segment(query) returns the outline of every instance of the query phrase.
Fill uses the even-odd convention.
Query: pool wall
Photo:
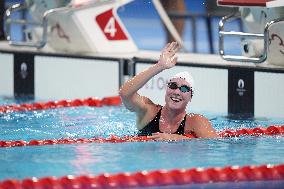
[[[75,55],[65,54],[46,51],[23,50],[11,47],[0,44],[0,57],[2,61],[0,63],[0,95],[9,97],[27,95],[37,99],[53,99],[53,100],[95,97],[113,96],[118,94],[119,87],[123,84],[125,80],[140,72],[156,62],[159,56],[159,52],[148,51],[141,51],[133,54]],[[264,63],[263,64],[233,63],[222,60],[218,55],[195,54],[181,53],[179,56],[179,61],[175,68],[162,72],[151,80],[140,90],[141,94],[149,96],[154,102],[164,104],[164,94],[166,83],[170,76],[180,71],[185,70],[189,71],[195,79],[196,85],[196,91],[190,106],[190,111],[206,111],[210,112],[234,114],[244,114],[254,116],[277,117],[284,117],[283,109],[284,105],[283,97],[284,89],[284,68],[274,66]]]

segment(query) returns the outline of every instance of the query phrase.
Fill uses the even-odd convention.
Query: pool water
[[[185,142],[151,142],[107,143],[74,144],[70,145],[55,145],[7,148],[0,148],[1,154],[0,160],[1,164],[0,175],[1,179],[16,178],[21,179],[34,176],[36,177],[74,175],[91,174],[95,175],[104,173],[134,172],[148,170],[164,169],[168,170],[175,169],[185,169],[197,167],[222,167],[230,165],[237,165],[242,166],[246,165],[279,164],[283,163],[284,151],[283,143],[284,137],[246,137],[238,139],[208,140],[199,139]]]
[[[48,139],[71,138],[82,138],[101,137],[106,138],[114,135],[122,137],[122,136],[137,135],[137,130],[135,126],[135,114],[129,111],[121,105],[117,107],[77,107],[61,108],[37,111],[16,112],[6,113],[0,113],[0,140],[24,140],[29,141],[35,139]],[[267,118],[245,119],[237,118],[233,119],[221,114],[216,115],[214,114],[205,113],[204,115],[209,119],[216,130],[221,131],[225,129],[231,129],[252,128],[262,126],[266,127],[272,125],[284,125],[284,119],[276,118]]]
[[[185,169],[199,167],[221,167],[235,165],[243,166],[246,165],[255,165],[270,164],[275,165],[284,163],[284,137],[280,135],[276,136],[248,136],[218,139],[194,139],[186,141],[172,142],[138,142],[116,143],[99,143],[34,146],[17,147],[7,148],[0,148],[0,180],[12,178],[21,179],[29,177],[34,177],[57,176],[90,174],[95,175],[106,173],[135,172],[145,170],[170,169]],[[0,113],[0,140],[24,140],[29,141],[35,139],[83,138],[99,137],[106,138],[112,135],[121,136],[135,135],[137,131],[135,127],[135,114],[129,111],[122,106],[116,107],[89,107],[61,108],[39,111]],[[262,126],[266,127],[270,125],[284,125],[284,119],[276,118],[236,119],[230,119],[223,114],[216,115],[205,113],[205,115],[211,122],[214,128],[218,131],[226,129],[252,128]]]

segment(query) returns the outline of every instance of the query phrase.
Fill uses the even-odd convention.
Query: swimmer
[[[139,95],[137,91],[145,85],[150,79],[164,70],[169,69],[175,66],[177,62],[177,58],[176,54],[180,48],[180,46],[176,41],[171,43],[168,43],[162,51],[158,62],[152,66],[126,82],[121,88],[119,93],[123,103],[127,109],[136,113],[136,120],[137,128],[139,131],[138,135],[143,136],[147,136],[152,139],[157,140],[179,140],[188,139],[188,135],[199,138],[213,138],[218,137],[218,135],[208,120],[202,115],[192,113],[186,114],[186,107],[191,100],[194,92],[194,82],[192,76],[187,72],[182,72],[173,76],[168,83],[165,96],[165,105],[163,106],[154,103],[147,97]]]

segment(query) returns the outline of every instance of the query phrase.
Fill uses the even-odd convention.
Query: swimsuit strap
[[[174,134],[180,134],[180,135],[184,134],[184,129],[186,121],[186,118],[187,114],[186,114],[180,124],[177,130]]]
[[[143,129],[139,130],[138,135],[139,136],[147,136],[152,135],[152,133],[159,132],[160,132],[159,127],[159,121],[161,116],[161,112],[162,108],[160,108],[160,109],[156,115]]]
[[[153,134],[151,133],[160,132],[161,132],[159,128],[159,123],[161,115],[162,108],[160,108],[160,109],[156,115],[143,129],[139,130],[138,135],[141,136],[148,136]],[[187,114],[186,114],[180,124],[176,132],[172,134],[176,134],[183,135],[184,133],[184,129],[186,121],[186,118]]]
[[[161,116],[162,107],[161,107],[154,119],[159,121]]]

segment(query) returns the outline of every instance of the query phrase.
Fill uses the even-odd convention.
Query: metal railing
[[[224,31],[224,27],[225,23],[231,21],[240,17],[240,15],[238,14],[234,14],[227,16],[223,17],[219,23],[219,53],[222,58],[229,61],[240,61],[245,62],[260,63],[264,62],[267,58],[269,41],[269,28],[274,24],[284,21],[284,18],[281,18],[275,19],[267,23],[264,29],[264,33],[263,34],[251,33],[240,32],[230,31]],[[263,52],[260,56],[256,57],[248,57],[240,55],[227,55],[225,54],[224,45],[224,37],[227,36],[234,36],[244,38],[252,38],[259,39],[263,40],[264,48],[263,47]]]
[[[171,11],[167,14],[173,19],[189,19],[191,20],[192,34],[191,32],[192,44],[192,51],[193,53],[197,53],[198,52],[197,47],[197,33],[196,20],[200,18],[205,20],[207,29],[208,44],[209,48],[209,53],[213,54],[217,52],[218,51],[215,52],[213,36],[214,35],[212,27],[212,19],[215,18],[219,18],[221,19],[224,15],[224,13],[222,12],[215,12],[214,14],[206,13],[201,13],[181,12]],[[243,27],[240,21],[239,26],[241,32]]]
[[[241,17],[239,13],[235,13],[224,17],[220,20],[219,25],[219,53],[222,58],[226,60],[233,61],[239,61],[248,62],[259,63],[263,62],[266,58],[266,53],[264,53],[258,57],[248,57],[240,55],[227,55],[225,54],[224,45],[224,37],[227,36],[243,37],[250,38],[260,39],[264,39],[264,34],[257,34],[242,32],[228,31],[224,31],[225,23],[232,21]],[[266,41],[263,48],[266,49],[267,45]]]
[[[25,19],[12,19],[12,13],[18,11],[25,10],[28,8],[26,4],[14,4],[6,10],[5,25],[6,31],[5,29],[5,34],[6,38],[10,45],[18,46],[22,46],[35,47],[39,49],[44,47],[47,41],[48,17],[51,13],[69,10],[70,10],[70,7],[63,7],[51,9],[45,12],[42,19],[42,23],[38,22],[29,21]],[[12,24],[16,24],[20,25],[36,27],[35,26],[42,28],[42,34],[38,41],[34,42],[35,41],[16,41],[12,40],[11,33],[11,26]]]

